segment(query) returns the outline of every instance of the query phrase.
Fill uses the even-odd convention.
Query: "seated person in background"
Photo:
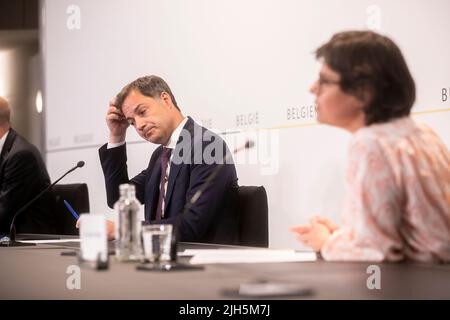
[[[300,241],[321,253],[325,260],[395,261],[410,260],[429,262],[450,262],[450,155],[445,145],[431,129],[414,121],[409,116],[415,97],[415,84],[400,50],[389,38],[370,31],[351,31],[336,34],[326,43],[317,49],[316,56],[321,63],[319,77],[310,90],[315,95],[319,122],[342,128],[353,134],[349,152],[349,160],[346,178],[346,196],[344,204],[344,225],[338,227],[326,219],[318,217],[312,219],[310,225],[292,228]]]
[[[8,235],[10,231],[10,225],[14,216],[22,207],[43,190],[50,185],[50,179],[41,155],[35,146],[31,144],[10,127],[10,109],[6,100],[0,97],[0,215],[0,239]],[[50,207],[51,196],[48,194],[40,198],[25,211],[20,214],[15,223],[17,233],[54,233],[54,222]]]
[[[180,241],[237,244],[238,238],[237,209],[237,177],[234,164],[227,162],[214,180],[188,211],[182,214],[184,207],[220,163],[223,163],[223,155],[229,151],[224,141],[217,135],[195,123],[192,118],[183,116],[167,83],[158,76],[147,76],[135,80],[123,88],[114,101],[109,105],[106,120],[110,132],[109,143],[101,147],[99,152],[105,180],[108,204],[111,208],[119,197],[119,185],[125,183],[135,184],[137,200],[145,204],[145,220],[149,223],[159,223],[174,224],[178,229]],[[125,140],[126,131],[130,123],[144,140],[160,145],[152,154],[147,168],[130,180],[127,171],[127,156]]]

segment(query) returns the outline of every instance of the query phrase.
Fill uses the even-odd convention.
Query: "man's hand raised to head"
[[[109,141],[111,143],[117,143],[125,141],[126,133],[127,127],[128,129],[129,124],[121,110],[115,106],[115,99],[112,99],[109,103],[108,111],[106,117],[106,122],[110,132]]]

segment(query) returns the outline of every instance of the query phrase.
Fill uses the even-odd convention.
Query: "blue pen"
[[[65,205],[75,218],[77,221],[79,218],[79,216],[78,215],[69,203],[65,200],[63,200],[63,201]]]

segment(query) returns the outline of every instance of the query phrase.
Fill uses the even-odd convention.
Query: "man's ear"
[[[161,91],[160,98],[161,100],[166,106],[171,107],[173,106],[172,100],[169,94],[168,93],[163,91],[162,93]]]

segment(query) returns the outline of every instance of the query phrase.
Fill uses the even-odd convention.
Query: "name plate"
[[[80,218],[80,239],[81,259],[85,261],[90,261],[94,262],[101,261],[107,261],[108,256],[107,243],[107,234],[106,219],[104,215],[96,214],[83,214]]]

